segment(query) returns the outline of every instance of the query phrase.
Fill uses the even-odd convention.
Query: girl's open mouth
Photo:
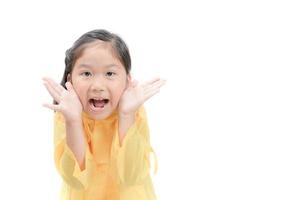
[[[92,110],[97,111],[103,110],[103,109],[105,106],[109,101],[109,99],[89,99],[89,104]]]

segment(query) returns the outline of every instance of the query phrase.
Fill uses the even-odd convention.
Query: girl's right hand
[[[43,106],[55,111],[61,112],[64,116],[66,121],[70,122],[75,121],[81,120],[81,115],[83,108],[81,103],[71,83],[70,82],[66,82],[66,86],[67,90],[61,85],[56,83],[56,82],[49,78],[44,77],[46,78],[43,78],[44,84],[49,93],[58,104],[43,104]]]

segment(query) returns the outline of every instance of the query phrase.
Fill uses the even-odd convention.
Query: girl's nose
[[[97,79],[95,79],[92,84],[91,86],[91,90],[94,92],[106,91],[105,82],[99,78]]]

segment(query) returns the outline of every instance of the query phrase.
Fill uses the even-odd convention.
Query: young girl
[[[61,192],[61,199],[77,200],[152,200],[156,198],[150,175],[150,161],[149,157],[152,150],[149,139],[149,130],[145,110],[143,106],[144,102],[158,92],[165,81],[157,78],[141,84],[131,78],[130,74],[131,66],[131,60],[128,48],[122,39],[118,36],[105,30],[93,30],[82,35],[66,53],[64,74],[60,85],[49,78],[43,78],[45,87],[54,99],[54,104],[44,104],[44,106],[55,111],[54,120],[54,131],[55,163],[58,171],[64,181]]]

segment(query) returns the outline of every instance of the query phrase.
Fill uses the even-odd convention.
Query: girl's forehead
[[[122,63],[119,59],[114,50],[110,42],[106,42],[102,41],[98,41],[94,42],[84,48],[81,54],[76,60],[74,68],[79,68],[100,67],[98,66],[109,67],[124,68],[123,64]]]
[[[81,53],[78,57],[77,60],[83,57],[90,58],[97,58],[101,56],[105,56],[108,58],[116,59],[118,57],[111,43],[110,42],[106,42],[100,41],[101,42],[96,41],[98,42],[93,42],[93,43],[88,45],[83,48]]]
[[[107,42],[99,40],[96,40],[96,41],[89,43],[83,46],[82,49],[81,56],[86,53],[90,53],[98,50],[107,51],[108,53],[115,54],[115,52],[111,42]]]

